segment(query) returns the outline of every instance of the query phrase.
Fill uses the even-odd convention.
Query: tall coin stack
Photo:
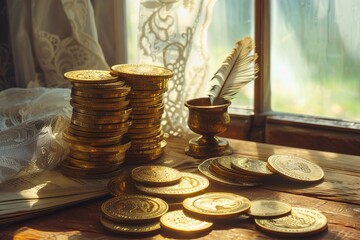
[[[87,178],[100,178],[113,176],[124,162],[126,150],[131,146],[130,141],[123,137],[131,124],[129,118],[131,110],[127,96],[131,88],[116,76],[112,75],[110,71],[96,70],[79,70],[65,73],[64,78],[72,82],[71,97],[70,103],[73,109],[70,126],[63,132],[63,139],[69,143],[70,152],[68,157],[62,164],[62,172],[67,175],[72,177]]]
[[[112,73],[118,75],[121,81],[122,79],[131,86],[131,90],[128,96],[132,109],[131,116],[132,124],[129,128],[127,135],[131,142],[131,147],[126,153],[126,163],[131,164],[139,164],[149,162],[159,158],[163,154],[165,146],[167,144],[163,137],[164,134],[161,129],[161,120],[164,109],[163,94],[167,91],[168,81],[174,74],[171,70],[161,67],[143,64],[119,64],[111,67]]]

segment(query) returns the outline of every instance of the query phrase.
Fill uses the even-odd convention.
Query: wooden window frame
[[[328,151],[356,155],[360,155],[360,122],[354,122],[308,116],[296,114],[290,114],[271,111],[270,64],[270,6],[271,0],[254,0],[255,32],[255,37],[256,51],[259,56],[257,63],[259,64],[260,70],[254,85],[254,111],[235,110],[236,114],[230,114],[231,118],[231,123],[226,132],[222,136],[259,142],[318,150]]]

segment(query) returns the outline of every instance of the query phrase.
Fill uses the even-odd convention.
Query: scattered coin
[[[293,207],[291,213],[292,214],[282,217],[278,218],[266,219],[255,219],[256,225],[262,230],[269,233],[286,236],[292,236],[297,237],[302,236],[306,236],[318,233],[327,229],[327,219],[324,215],[317,211],[309,209]]]
[[[250,201],[246,198],[242,196],[236,194],[225,192],[210,192],[195,197],[187,198],[183,201],[183,206],[186,211],[202,219],[212,220],[233,218],[239,216],[250,208]]]
[[[172,231],[175,231],[179,233],[188,233],[203,232],[210,229],[212,227],[213,223],[193,218],[184,214],[183,210],[175,210],[177,211],[173,211],[165,213],[160,219],[161,226]]]
[[[269,169],[290,180],[302,182],[315,182],[320,180],[324,178],[324,173],[321,167],[314,163],[297,156],[289,155],[273,155],[268,158],[268,165]]]
[[[273,174],[267,167],[267,162],[255,159],[244,158],[240,157],[237,157],[231,160],[231,167],[239,171],[249,174],[259,175],[262,176],[269,176]]]
[[[209,185],[208,180],[204,177],[200,175],[192,173],[181,172],[181,179],[179,183],[173,185],[160,187],[152,187],[143,185],[138,183],[135,185],[138,190],[144,193],[151,195],[160,197],[175,198],[186,197],[200,192],[206,189]]]
[[[136,223],[143,222],[149,222],[157,220],[164,214],[168,211],[168,204],[163,200],[159,198],[142,195],[123,195],[114,197],[106,201],[102,204],[101,209],[103,216],[108,219],[115,222]]]
[[[139,235],[153,232],[159,230],[161,227],[160,223],[161,222],[157,221],[146,223],[140,223],[134,224],[122,223],[114,222],[105,218],[102,215],[100,218],[100,222],[103,226],[103,227],[112,232],[130,235]]]
[[[287,204],[287,203],[275,200],[254,200],[256,201],[251,201],[251,206],[249,210],[248,209],[247,214],[253,217],[260,218],[271,218],[280,217],[286,215],[290,213],[292,208],[291,205]]]
[[[161,186],[172,185],[180,182],[181,176],[180,172],[176,169],[164,166],[158,166],[152,165],[154,166],[142,166],[134,168],[131,172],[131,175],[134,180],[139,183],[156,186]]]

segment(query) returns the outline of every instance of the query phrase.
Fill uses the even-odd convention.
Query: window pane
[[[127,63],[132,63],[134,64],[138,62],[138,42],[137,35],[138,31],[139,15],[140,0],[126,0],[126,25],[127,47]]]
[[[208,48],[210,60],[210,67],[209,65],[210,76],[212,77],[220,66],[222,62],[231,51],[237,41],[249,35],[253,36],[254,29],[253,12],[253,1],[245,0],[219,0],[214,4],[213,14],[213,18],[208,30]],[[244,87],[232,102],[232,106],[253,109],[254,95],[254,86],[252,82]]]
[[[360,20],[359,16],[360,8],[360,1],[356,0],[273,0],[271,8],[271,88],[272,97],[271,102],[273,110],[284,112],[359,121],[360,117]]]

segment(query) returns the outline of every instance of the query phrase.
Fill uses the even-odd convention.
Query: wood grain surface
[[[324,169],[325,175],[324,181],[317,184],[296,184],[278,177],[273,177],[261,186],[243,189],[219,185],[212,182],[208,191],[225,191],[237,193],[252,200],[261,199],[274,199],[287,202],[293,206],[314,209],[324,214],[328,220],[328,230],[305,239],[360,239],[360,157],[356,156],[272,145],[236,140],[229,140],[230,144],[234,150],[235,154],[265,160],[272,154],[287,154],[296,155],[317,163]],[[107,196],[94,200],[85,202],[38,217],[0,228],[0,239],[96,239],[151,239],[155,240],[168,239],[208,239],[212,240],[229,239],[279,239],[278,236],[264,233],[257,229],[251,218],[217,222],[211,231],[199,236],[185,236],[168,233],[163,230],[149,235],[133,237],[110,233],[103,228],[99,221],[100,205],[111,196]],[[190,160],[195,163],[201,162],[201,160],[193,159],[183,153],[188,140],[179,138],[169,138],[164,157],[168,161],[179,161]],[[187,170],[195,172],[197,164],[190,164]]]

